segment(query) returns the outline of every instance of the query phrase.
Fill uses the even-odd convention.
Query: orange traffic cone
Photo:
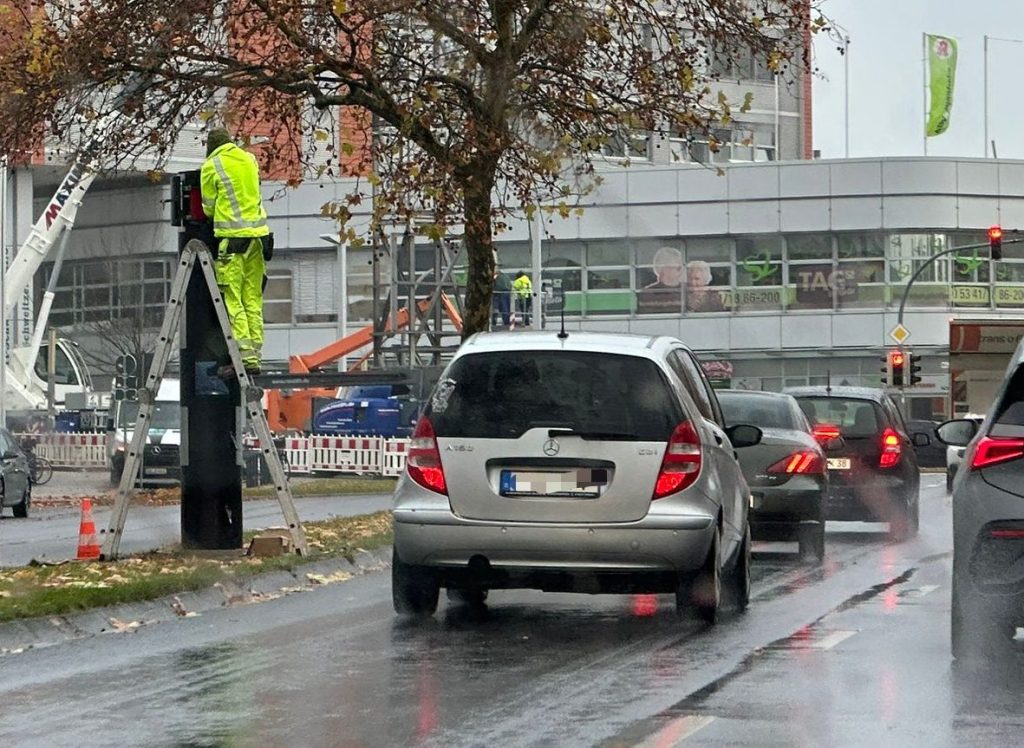
[[[82,504],[82,510],[80,526],[80,536],[76,559],[81,560],[93,560],[100,558],[101,548],[96,537],[96,531],[91,509],[91,500],[83,497]]]

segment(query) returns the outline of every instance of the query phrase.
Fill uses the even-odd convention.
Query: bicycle
[[[51,479],[53,472],[52,464],[48,459],[40,457],[34,452],[34,448],[37,442],[31,436],[20,439],[20,446],[26,457],[28,465],[30,482],[34,485],[43,485]]]
[[[45,458],[39,457],[33,452],[27,452],[29,467],[29,477],[33,485],[42,485],[48,482],[52,478],[53,472],[53,467],[51,462]]]

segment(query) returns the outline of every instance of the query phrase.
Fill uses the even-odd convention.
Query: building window
[[[624,129],[619,131],[612,133],[602,145],[600,151],[605,157],[621,159],[649,159],[650,135],[646,132]]]
[[[267,284],[263,296],[263,315],[265,324],[290,324],[292,320],[292,273],[291,269],[268,265],[267,270]]]
[[[712,75],[719,79],[753,81],[765,83],[773,83],[775,79],[775,74],[769,70],[765,61],[750,48],[745,47],[728,51],[722,50],[713,52],[711,68]]]
[[[687,162],[702,163],[741,163],[775,161],[775,140],[774,131],[770,129],[725,129],[719,128],[712,131],[711,135],[688,135],[678,134],[669,138],[670,160],[675,163]]]

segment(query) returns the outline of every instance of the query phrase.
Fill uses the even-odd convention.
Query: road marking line
[[[830,650],[839,644],[857,633],[857,631],[847,630],[843,631],[834,631],[821,639],[809,645],[809,648],[823,650]]]
[[[907,596],[914,597],[922,597],[940,588],[939,585],[925,585],[909,592]]]
[[[678,745],[714,721],[715,717],[708,715],[689,715],[671,721],[658,731],[639,744],[634,748],[672,748]]]

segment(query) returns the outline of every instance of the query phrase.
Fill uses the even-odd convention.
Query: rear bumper
[[[819,486],[796,489],[783,486],[770,488],[751,488],[754,498],[754,506],[750,514],[751,530],[754,539],[776,539],[781,535],[793,534],[794,538],[800,524],[822,522],[825,499],[825,487]]]
[[[520,572],[547,570],[567,572],[619,573],[658,572],[682,573],[698,569],[706,558],[715,527],[713,516],[668,517],[650,516],[636,522],[612,524],[496,523],[464,519],[444,510],[394,510],[394,547],[404,563],[453,570],[468,569],[471,562],[493,569]]]
[[[889,522],[893,508],[907,505],[907,495],[915,489],[901,473],[871,473],[863,475],[863,480],[852,483],[840,483],[833,480],[830,484],[825,507],[825,518],[830,520],[851,521]]]

